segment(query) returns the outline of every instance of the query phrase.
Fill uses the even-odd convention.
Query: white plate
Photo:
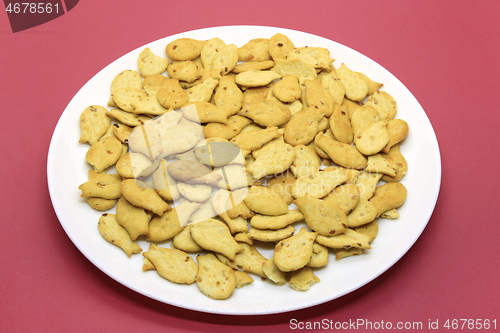
[[[335,299],[359,288],[376,278],[397,262],[409,249],[419,237],[431,217],[439,193],[441,174],[440,153],[435,133],[424,111],[415,98],[401,82],[385,69],[367,57],[345,46],[321,37],[301,32],[279,28],[255,26],[226,26],[191,31],[168,37],[140,47],[113,62],[88,81],[72,100],[63,113],[54,132],[49,150],[47,167],[49,190],[54,208],[62,226],[77,248],[95,265],[112,278],[131,289],[156,300],[183,308],[212,313],[239,315],[250,315],[280,313],[309,307]],[[399,210],[401,217],[397,220],[379,220],[379,233],[370,250],[361,256],[347,258],[336,262],[333,253],[326,268],[315,270],[321,282],[312,286],[308,292],[296,292],[287,285],[281,287],[255,277],[255,283],[236,290],[229,300],[216,301],[204,296],[195,285],[177,285],[164,280],[154,271],[142,272],[142,255],[135,255],[129,258],[118,248],[105,241],[98,232],[97,222],[101,214],[89,208],[80,195],[78,186],[88,180],[87,172],[90,166],[84,160],[88,145],[79,144],[79,116],[86,107],[93,104],[106,105],[110,94],[110,84],[115,75],[126,69],[137,69],[138,54],[147,46],[156,54],[165,56],[164,49],[169,42],[180,37],[188,37],[203,40],[218,37],[226,42],[241,46],[251,39],[262,37],[269,38],[279,32],[286,34],[296,46],[313,46],[324,47],[330,50],[337,69],[343,61],[352,70],[363,72],[375,81],[384,83],[383,89],[392,95],[398,103],[398,117],[409,123],[410,133],[400,148],[408,163],[408,172],[402,181],[408,191],[407,201]],[[272,246],[262,252],[268,259],[272,254]],[[148,247],[147,241],[138,242],[145,251]]]

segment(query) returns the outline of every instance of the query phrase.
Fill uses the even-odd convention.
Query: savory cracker
[[[109,117],[117,120],[126,125],[131,126],[133,127],[142,125],[150,120],[151,120],[151,118],[145,115],[141,115],[135,114],[121,110],[117,109],[111,109],[105,114]]]
[[[189,60],[193,60],[200,56],[202,50],[206,42],[189,38],[179,38],[167,44],[165,51],[169,58],[173,60],[184,61]]]
[[[329,254],[328,248],[315,242],[314,244],[313,242],[313,253],[311,259],[306,266],[308,267],[317,268],[326,266],[328,264]]]
[[[276,246],[274,252],[274,262],[280,271],[288,272],[297,270],[305,266],[310,260],[312,256],[314,239],[315,241],[317,234],[316,232],[308,232],[303,226],[298,233],[286,239],[279,242]]]
[[[200,163],[212,167],[220,167],[227,166],[230,164],[235,164],[244,165],[244,158],[241,150],[237,144],[228,142],[228,140],[221,138],[207,138],[207,139],[200,141],[194,149],[195,155]]]
[[[295,154],[295,158],[290,167],[291,172],[292,171],[296,178],[307,177],[314,175],[319,172],[321,165],[321,159],[314,150],[307,146],[302,145],[298,145],[294,147]]]
[[[284,125],[289,121],[292,116],[290,111],[288,107],[279,101],[268,99],[262,102],[247,103],[243,103],[241,109],[238,113],[238,115],[247,117],[253,120],[257,124],[265,127],[274,126],[280,126]]]
[[[214,58],[212,62],[212,69],[217,70],[221,70],[222,76],[226,75],[231,72],[238,62],[238,49],[235,44],[230,44],[221,48],[217,54]]]
[[[255,179],[260,179],[266,176],[276,174],[283,172],[289,168],[295,158],[295,151],[292,146],[283,142],[282,142],[268,146],[264,146],[253,164],[246,169],[250,172]]]
[[[198,71],[198,68],[194,62],[189,60],[190,61],[175,61],[170,64],[167,69],[167,72],[170,78],[175,79],[186,82],[191,83],[200,78],[200,75]]]
[[[297,179],[292,188],[292,194],[295,198],[299,198],[304,196],[308,194],[316,198],[323,198],[329,193],[337,186],[341,184],[346,182],[348,179],[342,170],[336,170],[332,171],[319,171],[315,173],[308,176],[304,176]]]
[[[155,160],[158,156],[162,150],[161,139],[160,133],[152,126],[147,126],[141,125],[136,127],[129,135],[128,140],[128,144],[130,149],[135,152],[140,153],[150,158],[150,160]]]
[[[248,125],[252,123],[252,119],[238,115],[233,115],[228,118],[226,124],[212,122],[207,124],[204,128],[204,134],[205,138],[221,138],[229,140],[238,135],[243,128]]]
[[[164,108],[158,101],[157,95],[150,95],[139,100],[133,101],[130,104],[133,109],[135,114],[142,114],[156,116],[161,115],[169,111],[169,109]]]
[[[192,224],[191,229],[191,234],[196,243],[207,250],[220,253],[234,261],[236,253],[243,251],[245,249],[234,240],[228,228],[224,223],[214,219],[209,219]]]
[[[248,232],[241,232],[234,235],[235,242],[236,241],[239,243],[245,243],[249,245],[253,245],[253,240],[249,237]]]
[[[273,60],[278,59],[286,59],[288,53],[295,48],[293,43],[285,34],[277,33],[271,37],[269,41],[269,48],[268,50],[269,54]]]
[[[86,202],[91,208],[96,210],[99,211],[104,211],[108,210],[112,208],[116,205],[117,201],[116,199],[107,199],[96,197],[86,197],[84,198]],[[89,180],[91,179],[95,179],[101,176],[106,174],[107,173],[103,172],[98,173],[93,170],[89,170],[88,173]]]
[[[354,141],[357,149],[364,155],[373,155],[378,153],[386,146],[389,141],[389,134],[387,130],[387,121],[378,121],[373,123],[366,129],[355,137]]]
[[[274,262],[274,257],[272,257],[263,263],[262,269],[267,278],[278,285],[279,286],[285,285],[287,281],[287,274],[279,269]]]
[[[293,201],[292,191],[293,185],[296,181],[296,179],[291,171],[287,171],[282,174],[276,174],[272,179],[268,179],[266,187],[270,189],[275,193],[281,195],[286,203],[289,204]],[[248,166],[252,164],[247,164]]]
[[[383,153],[388,154],[391,148],[405,139],[409,131],[409,127],[407,122],[401,119],[390,119],[387,124],[387,129],[389,136],[389,141],[382,151]]]
[[[305,220],[304,219],[304,215],[297,209],[293,209],[284,214],[276,216],[271,216],[267,215],[257,214],[252,217],[250,222],[252,227],[262,230],[266,230],[267,229],[272,230],[276,230],[285,228],[291,224]]]
[[[368,156],[368,164],[365,170],[367,172],[375,173],[379,173],[393,177],[396,175],[396,170],[395,166],[390,163],[380,154],[378,154],[374,155]]]
[[[265,86],[269,84],[275,80],[279,79],[283,76],[276,71],[272,71],[250,70],[252,71],[247,71],[240,73],[236,75],[236,83],[241,86],[246,87],[258,87]]]
[[[268,215],[280,215],[288,213],[288,206],[281,196],[276,194],[271,190],[263,186],[251,186],[248,193],[244,200],[246,205],[253,211],[257,213]]]
[[[357,206],[360,200],[360,195],[358,187],[354,184],[348,183],[336,187],[336,188],[325,197],[322,199],[336,205],[347,215]]]
[[[382,178],[383,174],[366,172],[360,172],[358,176],[355,181],[356,186],[357,185],[360,195],[360,199],[364,199],[368,200],[372,197],[380,179]]]
[[[108,136],[102,138],[90,147],[86,154],[86,160],[89,164],[93,166],[96,172],[100,172],[115,164],[121,156],[122,150],[122,146],[120,141],[115,137]]]
[[[345,248],[335,249],[336,259],[336,261],[347,257],[356,256],[363,254],[363,250],[360,248],[356,248],[352,247],[350,248]]]
[[[330,70],[334,61],[335,60],[330,57],[330,53],[328,49],[320,47],[297,47],[290,51],[287,55],[287,60],[293,60],[295,59],[302,60],[308,63],[316,69],[321,69]]]
[[[236,286],[236,275],[232,269],[219,261],[213,253],[209,253],[204,255],[198,255],[197,258],[199,266],[198,275],[197,273],[196,280],[197,284],[201,292],[205,295],[216,300],[224,300],[230,297],[234,291]]]
[[[288,59],[284,60],[280,59],[275,60],[275,66],[271,69],[277,72],[283,76],[288,75],[296,76],[300,78],[316,78],[317,76],[316,70],[314,66],[307,62],[300,59]]]
[[[116,208],[116,219],[120,225],[126,229],[130,236],[132,240],[136,240],[140,235],[149,235],[149,229],[148,225],[152,217],[152,213],[147,211],[143,208],[137,207],[131,204],[122,196],[118,201]]]
[[[122,180],[120,176],[116,174],[104,174],[97,177],[89,179],[90,180],[82,184],[78,187],[81,191],[81,197],[85,198],[88,197],[95,197],[107,199],[118,199],[122,196],[121,187]]]
[[[170,79],[165,81],[162,86],[158,89],[157,94],[157,98],[160,103],[164,108],[169,109],[176,109],[181,107],[188,102],[188,96],[185,90],[181,86],[178,79]]]
[[[358,204],[354,210],[347,216],[347,223],[350,228],[357,227],[368,223],[374,220],[377,216],[377,208],[374,204],[369,201],[365,199],[360,199]]]
[[[355,231],[359,234],[362,234],[368,237],[368,241],[371,243],[376,237],[378,233],[378,223],[377,219],[376,219],[369,223],[353,229]]]
[[[244,199],[248,193],[248,189],[249,188],[245,187],[232,192],[226,202],[226,208],[228,216],[233,219],[239,216],[246,219],[252,217],[256,213],[249,209],[247,205],[245,204]]]
[[[262,230],[254,228],[250,229],[248,234],[250,239],[265,242],[277,242],[284,239],[288,238],[294,234],[295,230],[291,225],[289,225],[281,229],[272,229]]]
[[[170,79],[166,76],[162,75],[150,75],[146,77],[145,77],[143,81],[142,82],[142,88],[146,91],[149,96],[153,96],[154,95],[156,96],[158,91],[163,84],[164,83]]]
[[[298,77],[289,75],[285,75],[282,79],[278,81],[273,85],[272,90],[274,96],[283,102],[288,103],[292,102],[301,98],[302,92],[299,82]]]
[[[384,91],[377,91],[369,97],[367,101],[364,105],[374,107],[380,115],[381,120],[390,120],[395,118],[397,111],[397,104],[395,100],[391,95]]]
[[[182,118],[182,112],[176,110],[174,111],[170,111],[162,115],[163,116],[156,117],[147,123],[146,126],[154,128],[158,132],[162,138],[174,130],[169,130],[179,124]],[[180,133],[174,133],[177,134],[182,134]]]
[[[139,102],[148,96],[147,93],[142,90],[137,89],[128,87],[122,87],[115,89],[112,93],[112,97],[115,103],[121,110],[134,113],[135,109],[131,104]]]
[[[197,202],[201,203],[204,202],[210,198],[212,193],[212,188],[210,185],[200,184],[190,184],[181,182],[177,182],[177,187],[181,195],[185,198],[190,201]]]
[[[325,89],[333,98],[336,103],[342,105],[344,101],[345,92],[344,87],[337,74],[334,68],[329,72],[322,72],[318,74],[318,78],[321,84]]]
[[[388,154],[381,154],[382,157],[395,168],[395,174],[394,178],[388,175],[384,175],[382,178],[383,181],[390,182],[396,182],[401,180],[405,175],[408,169],[408,165],[406,160],[401,153],[399,144],[394,146],[390,150]]]
[[[357,108],[350,118],[351,120],[352,129],[354,137],[355,138],[365,130],[372,124],[378,121],[380,121],[380,117],[376,109],[371,106],[362,105],[364,106]]]
[[[313,284],[321,282],[320,280],[314,273],[310,267],[303,267],[293,272],[290,279],[289,284],[291,288],[297,291],[307,291]]]
[[[359,73],[362,78],[364,79],[368,86],[368,91],[367,95],[372,95],[381,88],[383,87],[383,84],[378,82],[376,82],[371,79],[364,74],[363,73]]]
[[[337,259],[363,254],[363,249],[369,249],[378,232],[377,218],[399,219],[398,207],[406,201],[406,189],[399,181],[406,174],[408,166],[398,146],[408,135],[408,123],[395,117],[397,109],[394,98],[380,89],[384,85],[361,73],[350,70],[344,63],[336,70],[329,49],[313,46],[297,47],[283,34],[277,33],[270,38],[256,38],[239,48],[216,37],[205,41],[179,37],[165,47],[168,58],[157,57],[149,48],[143,49],[137,61],[138,70],[126,70],[115,76],[111,84],[110,111],[93,104],[82,113],[80,142],[91,144],[87,159],[95,168],[89,171],[89,180],[79,187],[86,202],[96,210],[109,209],[116,205],[116,214],[102,214],[98,230],[110,242],[121,247],[129,255],[143,251],[134,241],[143,234],[149,243],[171,241],[172,249],[160,249],[154,243],[144,255],[142,271],[155,270],[175,283],[193,283],[196,277],[200,291],[213,299],[227,299],[238,288],[254,282],[248,272],[283,286],[288,280],[292,289],[306,291],[319,280],[311,268],[321,268],[328,264],[330,248],[334,250]],[[264,242],[277,242],[272,259],[263,257],[256,247]],[[198,259],[200,269],[187,253],[204,252]],[[301,221],[306,224],[297,234],[291,224]],[[117,173],[107,175],[104,170],[114,165]],[[388,183],[378,187],[380,179]],[[292,202],[298,209],[288,209]]]
[[[246,243],[238,243],[244,250],[236,254],[234,261],[237,267],[243,271],[250,273],[255,274],[264,278],[266,277],[262,269],[263,264],[268,260],[265,257],[261,255],[255,247]]]
[[[383,213],[389,210],[394,208],[398,208],[405,202],[407,195],[407,191],[405,187],[402,183],[396,182],[391,182],[380,186],[376,188],[373,197],[371,197],[369,201],[376,206],[377,212],[377,217]]]
[[[262,269],[267,278],[275,283],[279,286],[282,286],[286,284],[287,280],[287,273],[282,271],[278,268],[274,262],[274,257],[270,257],[272,258],[268,260],[262,265]]]
[[[208,40],[204,45],[201,51],[200,58],[204,68],[207,69],[212,69],[212,64],[218,53],[222,48],[226,46],[225,42],[219,38],[215,37]]]
[[[191,149],[197,145],[203,137],[203,128],[198,123],[190,122],[183,122],[185,123],[180,123],[168,129],[168,131],[160,138],[161,152],[160,157],[165,158],[169,156],[185,152]]]
[[[332,116],[329,119],[329,125],[336,140],[343,143],[350,144],[353,142],[354,136],[351,125],[351,122],[347,113],[346,107],[335,103]]]
[[[160,196],[162,198],[167,201],[171,201],[176,200],[180,197],[180,193],[177,187],[177,182],[167,171],[167,169],[169,162],[163,159],[162,159],[158,168],[153,174],[152,179],[154,188]]]
[[[133,89],[141,90],[143,81],[141,76],[139,72],[135,70],[124,70],[113,78],[111,85],[111,92],[119,88],[124,87],[135,88]]]
[[[369,249],[372,247],[368,244],[372,241],[370,237],[363,234],[357,232],[351,229],[347,229],[345,233],[339,235],[333,236],[329,236],[319,235],[316,238],[316,242],[327,247],[335,249],[347,248],[356,247],[362,249]]]
[[[149,225],[149,234],[147,238],[148,241],[157,242],[161,242],[170,239],[180,233],[187,224],[191,215],[202,205],[200,203],[190,202],[186,200],[182,202],[176,207],[160,216],[154,216]]]
[[[315,139],[315,145],[321,149],[337,164],[346,168],[363,169],[367,166],[367,161],[365,157],[354,147],[350,145],[343,143],[339,142],[328,137],[323,134],[319,134]]]
[[[156,270],[156,269],[150,260],[144,257],[142,270],[145,271],[152,270]]]
[[[242,62],[247,61],[263,61],[270,60],[269,47],[269,39],[261,38],[257,38],[249,41],[238,49],[238,61]]]
[[[160,216],[165,212],[171,210],[171,208],[158,194],[154,189],[150,188],[142,182],[137,181],[133,179],[127,179],[122,182],[121,187],[121,192],[130,203],[134,205],[151,211]]]
[[[329,172],[329,171],[333,171],[336,172],[337,170],[341,170],[347,178],[348,178],[347,183],[351,184],[355,184],[354,183],[358,176],[360,172],[361,171],[355,170],[357,169],[344,168],[340,166],[329,166],[322,170]]]
[[[97,105],[91,105],[85,109],[82,113],[80,117],[80,122],[81,134],[79,142],[82,143],[87,143],[91,145],[95,144],[107,131],[111,123],[110,118],[106,116],[107,109],[101,106]]]
[[[346,109],[349,119],[352,119],[353,114],[358,110],[361,106],[358,102],[352,101],[347,98],[344,98],[342,102],[342,107],[343,105]]]
[[[262,87],[246,88],[243,93],[243,103],[263,102],[264,100],[268,99],[269,96],[272,92],[272,85]]]
[[[190,232],[191,226],[189,223],[184,229],[173,237],[172,242],[172,246],[175,248],[185,252],[199,252],[203,250],[203,248],[198,245],[194,240],[192,237]]]
[[[396,209],[394,208],[383,213],[378,217],[383,218],[384,218],[392,220],[397,219],[401,216],[400,215]]]
[[[255,181],[251,174],[247,172],[244,166],[239,164],[226,165],[226,166],[214,169],[214,173],[216,173],[222,176],[217,183],[217,187],[225,189],[232,190],[232,191],[253,185]]]
[[[203,203],[202,204],[190,217],[189,220],[190,223],[193,223],[216,217],[218,215],[213,208],[211,199],[209,199]]]
[[[308,107],[314,107],[322,111],[325,117],[331,117],[334,107],[335,101],[333,97],[321,84],[317,78],[307,79],[303,80],[305,87],[305,99]]]
[[[121,156],[116,164],[116,170],[119,175],[123,178],[135,178],[146,177],[150,175],[159,167],[160,161],[152,161],[146,156],[140,153],[128,152]]]
[[[254,279],[248,274],[242,271],[241,271],[235,270],[237,271],[234,271],[236,279],[236,286],[234,286],[238,289],[250,284],[253,283]]]
[[[233,115],[237,113],[240,109],[243,102],[243,93],[240,89],[236,84],[233,78],[229,76],[225,76],[220,79],[217,87],[213,96],[213,100],[215,105],[229,115]]]
[[[310,143],[314,139],[317,134],[319,130],[319,123],[325,113],[318,109],[313,106],[305,110],[304,112],[296,114],[286,125],[284,132],[284,138],[287,143],[293,146],[302,145],[306,145]]]
[[[319,235],[330,236],[341,234],[345,232],[348,226],[347,218],[345,214],[338,206],[327,201],[321,200],[310,195],[307,194],[293,201],[296,206],[297,206],[304,216],[304,218],[308,227]]]
[[[250,131],[241,131],[240,134],[232,138],[230,142],[236,143],[241,149],[250,151],[258,149],[265,145],[268,142],[283,135],[283,134],[279,132],[277,127],[270,127],[265,129],[257,129]]]
[[[269,69],[273,67],[274,65],[274,61],[270,60],[263,60],[265,61],[244,62],[238,64],[233,68],[232,72],[237,74],[242,73],[248,71],[259,71]]]
[[[152,75],[158,75],[164,72],[167,68],[169,61],[167,58],[163,58],[154,54],[149,48],[145,48],[139,55],[138,64],[138,68],[141,75],[145,77]]]
[[[368,85],[363,76],[360,73],[350,70],[343,62],[340,67],[336,71],[344,87],[345,92],[345,96],[349,99],[353,101],[361,101],[367,96],[368,92]]]
[[[192,161],[181,160],[177,160],[168,164],[167,168],[167,172],[174,178],[181,182],[184,182],[190,184],[204,184],[212,186],[217,186],[217,181],[223,177],[213,172],[201,163]]]
[[[217,107],[217,106],[206,101],[197,101],[195,102],[191,102],[182,107],[181,111],[184,117],[189,120],[196,123],[201,123],[216,122],[226,124],[227,122],[228,114]]]
[[[188,98],[188,102],[209,102],[211,99],[214,91],[219,82],[219,80],[209,77],[199,84],[189,88],[186,91]]]
[[[154,244],[150,244],[149,250],[143,253],[143,256],[149,260],[154,266],[159,275],[171,282],[181,284],[190,284],[194,283],[198,272],[198,267],[193,259],[186,253],[179,250],[160,247]]]
[[[198,162],[198,160],[195,154],[194,149],[191,149],[187,151],[186,152],[173,155],[172,156],[173,158],[181,160],[185,160]]]
[[[225,189],[218,189],[213,195],[211,200],[213,209],[222,220],[226,223],[230,230],[231,234],[242,232],[248,232],[248,225],[247,220],[239,216],[235,218],[230,218],[227,212],[227,206],[228,199],[231,199],[230,192]]]
[[[98,226],[99,231],[103,238],[112,244],[117,246],[121,248],[127,255],[129,257],[133,254],[142,252],[142,248],[134,241],[131,238],[127,231],[118,223],[114,214],[103,213],[99,219]]]

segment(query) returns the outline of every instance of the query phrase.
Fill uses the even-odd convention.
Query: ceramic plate
[[[74,97],[62,114],[53,134],[48,156],[48,183],[53,206],[61,224],[68,236],[82,253],[98,268],[121,284],[153,299],[179,307],[204,312],[237,315],[250,315],[279,313],[306,308],[336,299],[365,285],[380,275],[397,262],[417,240],[431,217],[439,193],[441,174],[441,166],[439,148],[434,131],[423,109],[408,89],[388,71],[369,58],[339,43],[307,33],[274,27],[250,26],[224,26],[191,31],[167,37],[140,47],[113,62],[88,81]],[[336,69],[343,61],[350,69],[364,73],[373,80],[384,84],[383,89],[396,99],[398,107],[397,117],[407,121],[410,127],[409,135],[401,145],[401,150],[408,163],[408,172],[402,181],[408,191],[408,197],[404,205],[398,210],[401,216],[398,220],[379,219],[379,234],[366,254],[336,261],[332,250],[327,267],[314,270],[321,282],[312,286],[307,292],[296,292],[287,285],[279,286],[254,276],[254,283],[236,290],[228,300],[216,301],[204,296],[198,289],[197,284],[181,285],[170,283],[162,278],[154,271],[142,272],[143,257],[139,254],[128,258],[122,250],[105,241],[98,232],[97,223],[101,213],[91,209],[80,196],[78,186],[88,180],[87,172],[91,167],[84,161],[88,145],[78,143],[80,134],[79,123],[80,114],[87,106],[96,104],[105,106],[110,96],[110,84],[115,75],[126,69],[137,69],[138,54],[147,46],[156,54],[164,56],[165,45],[178,38],[187,37],[202,40],[218,37],[228,44],[233,43],[240,47],[253,38],[269,38],[279,32],[285,34],[292,40],[295,46],[314,46],[327,48],[331,53]],[[272,246],[264,246],[261,253],[269,259],[272,255]],[[145,251],[149,247],[148,242],[139,240],[139,244]],[[169,247],[168,241],[164,246]]]

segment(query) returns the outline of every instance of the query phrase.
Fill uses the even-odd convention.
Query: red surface
[[[0,321],[3,332],[88,332],[113,331],[216,332],[289,331],[291,319],[307,322],[326,320],[336,322],[363,319],[373,322],[423,322],[425,329],[429,321],[466,318],[500,320],[498,238],[500,229],[498,196],[499,174],[496,168],[500,163],[498,133],[500,122],[497,101],[500,45],[498,41],[500,6],[499,1],[258,1],[248,2],[220,1],[216,4],[208,1],[88,1],[82,1],[70,12],[46,24],[15,34],[11,32],[6,13],[0,13],[0,88],[2,120],[1,208],[3,230],[0,245]],[[199,28],[235,24],[278,26],[313,33],[347,45],[377,61],[402,81],[422,104],[436,132],[442,156],[442,185],[435,212],[419,240],[399,262],[377,279],[353,293],[314,308],[279,315],[238,317],[198,313],[169,306],[147,298],[120,285],[93,266],[73,245],[62,229],[52,208],[47,187],[46,171],[47,153],[52,133],[61,114],[73,96],[95,73],[130,50],[168,35]]]

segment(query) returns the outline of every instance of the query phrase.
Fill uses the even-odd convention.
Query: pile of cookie
[[[329,50],[312,46],[296,47],[287,36],[278,33],[271,37],[254,39],[240,47],[217,38],[206,40],[179,38],[166,45],[166,57],[158,56],[146,47],[139,55],[137,69],[128,69],[116,75],[111,84],[111,96],[106,106],[92,105],[83,111],[80,118],[81,134],[80,143],[91,145],[85,158],[90,166],[88,180],[79,187],[82,196],[90,207],[103,213],[97,225],[103,238],[122,249],[129,256],[142,253],[144,260],[143,270],[156,270],[158,274],[171,282],[185,284],[197,283],[202,293],[213,299],[228,299],[236,289],[253,282],[252,275],[304,292],[319,281],[314,269],[327,265],[330,252],[334,252],[336,260],[361,254],[369,249],[378,232],[377,219],[382,218],[395,219],[399,217],[397,209],[406,201],[407,190],[400,181],[407,171],[407,163],[400,150],[400,143],[407,137],[409,126],[404,120],[396,118],[397,105],[393,97],[381,89],[383,85],[342,64],[335,69]],[[273,256],[267,259],[259,252],[259,245],[265,242],[275,244]],[[147,240],[151,246],[145,252],[137,243],[138,239]],[[298,231],[292,226],[297,223],[304,225]],[[115,207],[116,213],[105,213]]]

